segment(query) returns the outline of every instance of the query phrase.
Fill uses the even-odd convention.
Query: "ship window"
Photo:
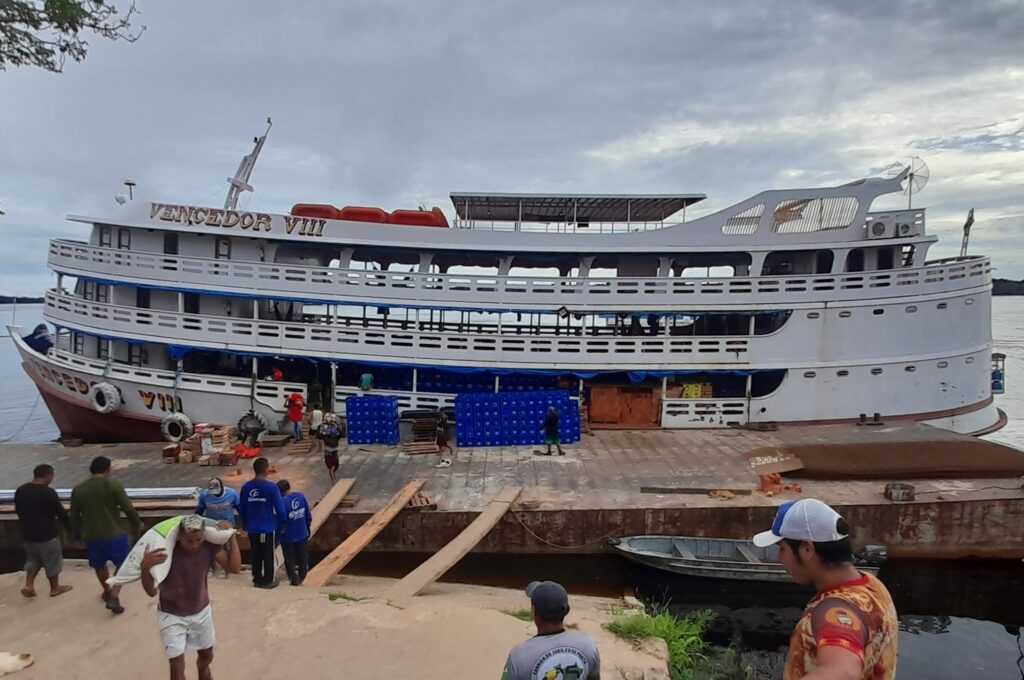
[[[136,288],[136,307],[142,309],[149,309],[151,301],[151,290],[144,288]]]
[[[968,357],[965,359],[965,363],[970,364],[974,362],[974,357]]]
[[[948,305],[947,303],[943,302],[937,304],[937,309],[947,309]]]
[[[909,305],[911,306],[907,306],[905,311],[908,313],[914,313],[918,311],[918,310],[917,306],[913,305]]]
[[[101,360],[106,360],[109,356],[109,341],[101,338],[97,338],[97,358]]]
[[[839,312],[839,317],[842,318],[849,318],[852,316],[852,312],[848,311],[843,311]]]
[[[829,198],[795,199],[780,201],[773,212],[773,232],[778,233],[806,233],[847,228],[853,221],[859,207],[859,201],[854,197],[827,197]]]
[[[820,314],[817,312],[811,312],[807,314],[807,318],[810,319],[816,319],[820,317]]]
[[[905,371],[908,372],[912,372],[916,371],[916,366],[912,365],[907,365],[909,366],[905,366]]]
[[[755,233],[757,229],[765,207],[762,202],[727,219],[722,228],[723,235],[747,235]]]
[[[968,305],[973,305],[974,303],[974,298],[966,298],[965,300],[965,304]]]
[[[839,377],[846,377],[850,374],[848,370],[840,370],[835,373]]]
[[[82,355],[84,352],[84,336],[79,333],[72,333],[73,341],[73,353],[77,355]]]
[[[99,243],[100,247],[110,247],[112,242],[112,229],[108,226],[101,226],[99,232]]]
[[[861,272],[865,270],[865,253],[863,248],[857,248],[850,251],[847,257],[845,272]]]
[[[130,249],[131,245],[131,230],[128,228],[120,228],[118,231],[118,249]]]
[[[128,347],[128,354],[129,364],[136,366],[142,366],[142,346],[137,344],[130,344]]]
[[[94,301],[95,297],[95,292],[96,286],[94,282],[90,281],[85,281],[84,283],[82,295],[85,300]]]
[[[165,232],[163,236],[163,254],[176,255],[179,253],[179,234],[172,232]]]
[[[183,311],[188,314],[200,314],[200,298],[199,294],[193,293],[183,293]]]
[[[808,371],[803,374],[804,378],[814,378],[816,377],[816,373],[812,371]]]
[[[880,375],[883,373],[883,369],[878,367],[871,369],[871,374],[874,375]]]
[[[822,273],[831,273],[834,257],[833,250],[789,250],[771,252],[766,256],[762,269],[762,275],[769,276],[779,276]]]
[[[876,249],[877,266],[876,269],[881,270],[889,270],[894,268],[894,248],[890,247]]]
[[[946,361],[941,361],[937,363],[937,367],[941,369],[947,368],[948,366],[948,362]]]
[[[881,308],[877,308],[873,310],[873,314],[876,315],[883,315],[885,312],[885,310]]]
[[[218,237],[215,241],[215,257],[218,259],[230,259],[231,253],[231,241],[229,237]]]

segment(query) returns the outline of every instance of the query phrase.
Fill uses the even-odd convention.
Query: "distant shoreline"
[[[1024,295],[1024,280],[1019,281],[995,278],[993,281],[993,296],[1017,296]]]
[[[0,304],[12,304],[17,303],[34,304],[44,303],[44,298],[40,297],[32,297],[10,296],[0,295]]]

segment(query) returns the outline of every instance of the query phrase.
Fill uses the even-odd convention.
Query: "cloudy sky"
[[[707,210],[723,207],[761,190],[837,184],[865,176],[911,154],[925,158],[932,176],[919,204],[928,206],[928,229],[944,239],[932,256],[955,255],[965,212],[977,208],[971,251],[992,254],[1000,277],[1024,278],[1024,11],[1020,2],[818,2],[747,0],[726,3],[587,0],[457,2],[202,0],[138,0],[147,29],[136,45],[92,39],[88,58],[59,75],[23,68],[0,72],[0,218],[0,292],[37,295],[52,283],[45,267],[45,241],[54,236],[86,237],[85,226],[64,222],[68,213],[107,214],[119,210],[112,198],[130,176],[145,200],[219,204],[240,158],[272,115],[274,128],[252,179],[256,193],[241,200],[252,209],[285,211],[294,202],[379,205],[389,209],[436,203],[450,213],[449,191],[619,192],[705,192]]]

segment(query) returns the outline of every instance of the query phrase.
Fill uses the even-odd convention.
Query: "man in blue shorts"
[[[116,614],[125,612],[119,601],[120,586],[109,586],[106,581],[110,576],[107,564],[112,562],[118,569],[126,558],[133,543],[121,524],[121,513],[129,520],[133,534],[138,535],[141,530],[141,521],[120,482],[110,479],[111,462],[108,458],[101,456],[94,459],[90,466],[91,478],[74,487],[71,498],[70,521],[72,536],[86,540],[88,560],[103,588],[102,598],[107,609]]]

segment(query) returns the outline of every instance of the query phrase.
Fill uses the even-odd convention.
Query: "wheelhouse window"
[[[165,232],[163,236],[163,254],[176,255],[179,253],[179,234],[175,232]]]
[[[215,258],[220,259],[230,259],[231,255],[231,239],[228,237],[219,237],[215,239]]]

